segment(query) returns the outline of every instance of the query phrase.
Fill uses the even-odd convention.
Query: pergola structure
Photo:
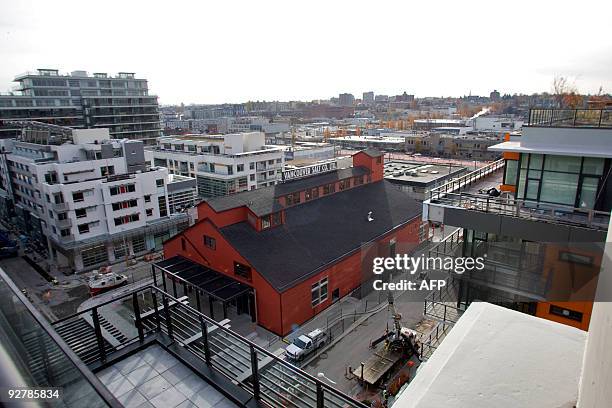
[[[210,317],[214,319],[214,301],[221,302],[223,310],[223,319],[227,318],[228,305],[236,304],[238,314],[247,313],[251,316],[252,322],[256,321],[256,310],[252,288],[219,272],[180,256],[176,256],[153,264],[152,269],[154,284],[177,297],[179,293],[178,286],[182,287],[183,296],[187,296],[191,293],[195,293],[196,309],[202,313],[203,305],[202,301],[207,299]]]

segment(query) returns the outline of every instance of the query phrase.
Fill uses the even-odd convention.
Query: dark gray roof
[[[258,233],[246,221],[221,228],[221,232],[231,244],[277,290],[284,291],[318,272],[320,268],[357,249],[364,244],[420,215],[422,210],[421,204],[387,181],[382,181],[374,183],[367,184],[286,209],[286,224]],[[367,222],[367,216],[370,210],[375,221]]]
[[[369,169],[360,166],[336,170],[323,174],[276,185],[226,196],[212,198],[205,201],[216,211],[219,212],[243,206],[246,206],[258,216],[269,214],[281,210],[282,206],[277,202],[276,198],[287,194],[330,183],[347,178],[361,176],[369,174]]]
[[[368,148],[364,150],[361,151],[364,153],[372,157],[376,157],[383,156],[384,154],[384,152],[378,150],[373,148]]]

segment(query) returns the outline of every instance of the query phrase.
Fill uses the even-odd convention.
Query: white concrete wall
[[[612,406],[612,249],[612,228],[609,228],[607,237],[605,253],[599,278],[596,298],[591,317],[587,342],[584,355],[582,374],[577,408],[596,408]]]

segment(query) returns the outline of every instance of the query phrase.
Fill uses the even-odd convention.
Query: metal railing
[[[428,255],[429,259],[445,256],[452,256],[457,255],[457,250],[461,248],[463,244],[463,228],[457,228],[429,250]]]
[[[610,217],[610,212],[581,208],[516,199],[508,195],[494,197],[482,194],[445,192],[436,195],[436,199],[431,199],[431,203],[446,205],[480,212],[491,213],[514,217],[531,220],[541,221],[592,228],[603,230],[607,230]]]
[[[90,362],[106,361],[112,353],[136,342],[142,343],[147,336],[162,332],[191,352],[193,356],[253,395],[254,399],[266,406],[274,407],[279,406],[343,408],[347,407],[366,408],[366,406],[264,349],[226,327],[227,321],[217,322],[187,304],[187,297],[177,298],[155,286],[149,285],[132,291],[57,321],[53,324],[56,330],[79,319],[88,320],[93,329],[88,332],[82,332],[72,346],[78,354],[87,354]],[[119,311],[122,305],[116,305],[123,300],[132,324],[129,330],[134,336],[122,336],[111,333],[122,325],[125,332],[125,320],[114,327],[105,327],[101,318],[108,319],[116,315],[125,317],[126,313]]]
[[[425,298],[424,305],[424,316],[432,318],[446,324],[452,324],[456,323],[465,310],[457,304],[455,280],[447,279],[447,285],[441,290],[437,291],[433,291]]]
[[[612,127],[612,109],[530,109],[529,118],[527,126],[542,127],[593,127],[597,128],[604,127]]]
[[[501,169],[505,166],[505,159],[501,159],[480,168],[453,180],[429,191],[429,196],[430,200],[436,200],[442,197],[448,193],[459,191],[487,176]]]

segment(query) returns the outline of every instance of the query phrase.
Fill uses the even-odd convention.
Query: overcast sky
[[[554,75],[568,76],[574,80],[580,91],[596,93],[600,85],[608,92],[612,92],[612,1],[487,0],[483,1],[384,0],[356,1],[333,0],[283,1],[254,0],[146,1],[133,0],[75,1],[0,0],[0,91],[8,91],[16,74],[38,68],[56,68],[66,72],[74,70],[115,73],[121,71],[133,72],[148,79],[151,91],[159,96],[161,103],[217,103],[253,100],[307,100],[328,98],[342,92],[351,92],[360,98],[363,91],[394,95],[405,91],[420,96],[460,96],[468,93],[486,95],[495,88],[504,93],[526,93],[550,91]]]

